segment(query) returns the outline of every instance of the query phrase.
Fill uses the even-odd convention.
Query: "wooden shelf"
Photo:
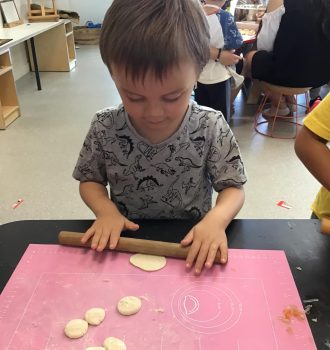
[[[17,118],[20,116],[20,110],[16,91],[16,87],[13,75],[11,64],[10,55],[8,51],[7,51],[0,55],[0,66],[3,66],[0,69],[0,129],[4,129]]]
[[[4,67],[0,67],[0,76],[8,72],[12,71],[12,67],[10,66],[7,67],[3,66]]]
[[[40,71],[70,71],[76,66],[76,55],[73,34],[72,22],[68,21],[50,30],[35,37],[35,46],[38,53],[38,66]],[[30,44],[28,44],[29,47],[30,59],[32,70],[34,70]]]
[[[65,24],[65,29],[66,33],[74,32],[73,31],[73,26],[71,22],[71,21],[67,22]]]
[[[16,119],[20,116],[20,113],[19,106],[2,106],[3,115],[4,123],[4,127],[0,129],[4,129]]]

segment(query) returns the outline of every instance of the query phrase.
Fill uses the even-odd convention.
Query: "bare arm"
[[[109,197],[106,187],[99,183],[93,182],[80,182],[79,189],[81,197],[87,206],[92,210],[96,217],[103,215],[110,215],[119,213],[118,209]]]
[[[283,5],[284,1],[282,0],[269,0],[267,7],[267,13],[271,12],[275,10],[281,6]]]
[[[226,228],[243,206],[245,199],[245,193],[243,187],[238,188],[230,187],[218,193],[215,206],[207,215],[211,214],[221,218],[221,225]]]
[[[295,151],[297,155],[302,162],[315,178],[330,192],[330,151],[326,144],[327,144],[327,140],[322,139],[317,135],[310,131],[307,127],[303,126],[296,139],[295,144]]]

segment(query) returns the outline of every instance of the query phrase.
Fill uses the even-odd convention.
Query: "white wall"
[[[59,9],[77,12],[80,16],[80,25],[84,25],[88,19],[93,21],[101,23],[106,12],[108,8],[111,4],[113,0],[57,0],[56,3],[57,8]],[[16,6],[22,19],[26,20],[27,16],[27,0],[15,0]],[[48,0],[50,5],[52,2]],[[39,3],[37,0],[34,2]],[[47,0],[46,1],[47,6]]]
[[[77,12],[80,16],[80,25],[85,25],[86,21],[90,20],[94,22],[102,23],[105,14],[112,2],[111,0],[57,0],[56,5],[58,9],[73,11]]]

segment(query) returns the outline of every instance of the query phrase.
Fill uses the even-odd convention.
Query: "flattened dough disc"
[[[121,340],[117,338],[113,337],[109,337],[105,339],[104,344],[103,344],[106,350],[126,350],[126,346],[124,342]]]
[[[161,269],[165,267],[166,263],[166,258],[161,256],[150,255],[144,254],[135,254],[130,257],[130,263],[135,266],[145,271],[156,271]]]
[[[117,305],[117,309],[120,314],[127,316],[135,314],[140,310],[141,306],[141,299],[137,297],[133,296],[126,296],[119,300],[118,304]]]
[[[72,339],[76,339],[81,337],[85,335],[87,332],[88,328],[88,324],[85,320],[79,319],[73,319],[66,324],[64,331],[66,336]]]
[[[105,310],[102,308],[92,308],[88,310],[87,310],[85,314],[85,319],[88,323],[88,324],[96,326],[97,325],[98,325],[104,320],[105,316]]]

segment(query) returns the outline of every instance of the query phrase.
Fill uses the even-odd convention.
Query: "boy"
[[[330,141],[330,92],[325,99],[305,118],[303,127],[296,138],[295,145],[295,150],[297,155],[303,163],[312,174],[322,185],[322,186],[316,197],[312,206],[313,213],[311,218],[330,218],[330,151],[326,144]]]
[[[199,74],[209,57],[209,39],[207,23],[198,0],[114,0],[105,17],[100,40],[101,56],[108,68],[124,104],[116,108],[107,108],[97,113],[93,120],[79,157],[73,176],[80,181],[80,195],[96,216],[96,221],[83,237],[84,242],[92,237],[92,248],[102,251],[108,243],[112,250],[116,245],[122,230],[137,230],[138,226],[133,219],[182,218],[200,218],[199,223],[181,240],[183,245],[191,245],[186,262],[187,267],[195,266],[196,274],[200,273],[204,265],[208,267],[212,266],[216,253],[220,250],[222,263],[227,262],[227,241],[225,231],[227,226],[243,205],[244,193],[241,186],[247,181],[236,141],[221,113],[199,106],[188,99]],[[212,186],[219,192],[215,207],[211,209]],[[110,200],[106,187],[110,183]]]

